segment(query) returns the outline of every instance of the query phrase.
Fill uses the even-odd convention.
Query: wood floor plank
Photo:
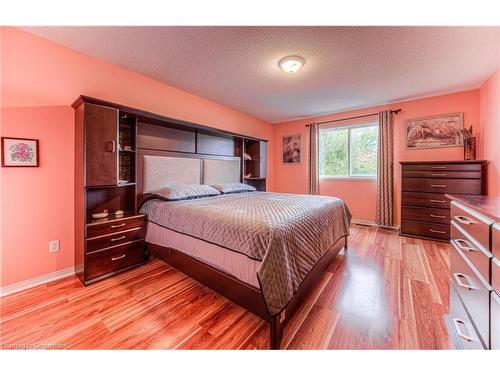
[[[0,298],[0,345],[7,350],[21,344],[48,344],[58,348],[81,349],[267,349],[269,345],[269,325],[260,319],[159,260],[152,260],[145,265],[84,288],[74,276]],[[451,347],[443,319],[449,308],[449,244],[399,236],[396,231],[353,224],[348,249],[337,256],[307,297],[285,329],[282,348],[298,349],[447,349]]]

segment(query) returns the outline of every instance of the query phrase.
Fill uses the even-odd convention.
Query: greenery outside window
[[[378,128],[378,123],[369,123],[343,127],[320,129],[319,138],[319,168],[320,178],[376,178],[377,172]]]

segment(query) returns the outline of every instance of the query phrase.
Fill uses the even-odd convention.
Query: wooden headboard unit
[[[123,176],[118,177],[128,183],[124,184],[107,184],[96,190],[117,189],[126,189],[127,197],[135,195],[135,202],[124,203],[119,206],[127,209],[138,210],[143,200],[144,181],[143,180],[144,156],[164,156],[186,158],[194,158],[200,160],[200,178],[203,182],[203,160],[226,160],[233,166],[238,163],[238,180],[253,185],[260,190],[266,190],[266,140],[231,132],[220,130],[212,127],[167,117],[142,110],[82,95],[71,105],[77,110],[84,103],[115,111],[118,115],[116,126],[120,128],[120,136],[116,141],[120,155],[117,165],[119,171],[129,171]],[[122,153],[122,136],[121,131],[122,125],[132,129],[132,133],[128,135],[129,139],[123,142],[129,149]],[[229,171],[222,173],[216,174],[216,179],[228,179],[232,181],[235,177],[235,168],[231,167]],[[208,169],[217,170],[218,162],[207,164]],[[251,154],[251,160],[244,160],[244,153]],[[208,183],[216,182],[208,178]],[[209,172],[209,177],[215,175]],[[124,164],[122,169],[122,160]]]

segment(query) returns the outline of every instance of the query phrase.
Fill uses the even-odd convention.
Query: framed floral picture
[[[292,135],[282,136],[282,162],[286,164],[292,164],[301,163],[301,134],[296,134]]]
[[[450,114],[428,117],[407,120],[405,130],[406,149],[440,148],[441,147],[454,147],[462,145],[462,139],[460,132],[463,127],[463,113]]]
[[[2,167],[38,167],[39,162],[38,143],[38,139],[13,138],[5,137],[1,137]]]

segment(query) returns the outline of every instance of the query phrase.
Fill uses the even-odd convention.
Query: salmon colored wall
[[[41,168],[1,168],[2,188],[2,219],[1,232],[2,272],[0,285],[5,286],[66,268],[72,266],[73,220],[73,146],[74,113],[70,105],[80,94],[87,95],[168,116],[243,134],[268,139],[268,154],[273,155],[273,130],[271,124],[204,98],[193,95],[136,73],[93,58],[17,29],[4,26],[1,30],[1,75],[3,136],[16,136],[40,139]],[[61,239],[60,253],[48,254],[48,241],[52,239]],[[273,189],[273,164],[271,158],[268,162],[268,188]]]
[[[500,68],[482,87],[480,93],[480,107],[481,139],[484,141],[481,143],[482,157],[489,161],[488,166],[488,195],[500,195]]]
[[[479,136],[479,90],[464,92],[372,107],[354,111],[338,113],[276,124],[274,134],[276,146],[274,150],[274,172],[275,182],[274,187],[276,191],[296,193],[307,193],[307,158],[305,157],[302,163],[297,165],[285,165],[281,163],[281,139],[283,135],[301,133],[302,139],[303,156],[308,155],[308,137],[307,130],[304,125],[311,122],[318,122],[372,113],[388,109],[402,109],[402,112],[394,116],[395,197],[396,204],[395,219],[397,225],[400,221],[400,185],[401,181],[398,162],[406,160],[459,160],[463,158],[463,147],[420,150],[406,150],[404,143],[404,124],[407,119],[458,112],[464,112],[464,124],[468,126],[473,123],[475,135]],[[355,181],[351,180],[320,180],[320,194],[336,196],[345,200],[350,208],[355,219],[374,222],[375,214],[376,182],[372,180]]]
[[[2,285],[6,285],[73,266],[73,245],[74,227],[72,219],[74,215],[74,167],[73,162],[74,146],[72,141],[74,132],[71,124],[74,117],[73,109],[66,106],[55,107],[3,108],[1,113],[3,121],[3,135],[39,139],[40,161],[39,168],[2,168],[2,213],[3,219],[2,242],[3,274]],[[48,240],[60,239],[60,252],[48,254]]]

